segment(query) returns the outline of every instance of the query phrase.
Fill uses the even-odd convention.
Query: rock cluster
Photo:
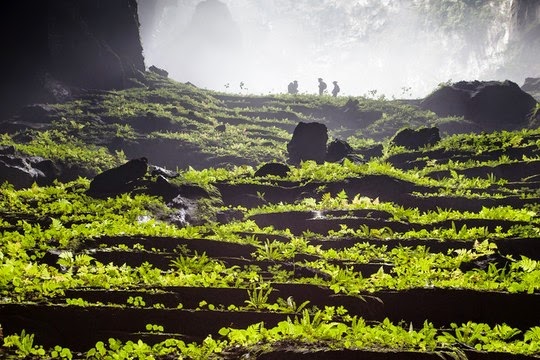
[[[462,81],[449,85],[443,86],[426,97],[421,103],[422,108],[433,111],[439,116],[445,117],[450,116],[462,116],[466,119],[482,126],[486,129],[512,129],[527,124],[531,111],[537,103],[533,97],[525,92],[516,84],[510,81],[499,82],[495,81],[484,82],[478,81],[466,82]]]

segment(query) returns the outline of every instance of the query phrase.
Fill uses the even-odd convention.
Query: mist
[[[317,78],[322,77],[331,86],[332,81],[338,81],[342,91],[340,95],[407,98],[424,97],[442,82],[468,80],[511,80],[521,84],[526,76],[537,75],[504,71],[505,52],[508,47],[511,29],[509,16],[511,0],[476,1],[476,6],[473,2],[440,0],[262,0],[149,0],[158,2],[154,21],[150,22],[144,15],[140,16],[143,47],[147,66],[154,65],[166,69],[170,77],[180,82],[190,82],[200,87],[220,91],[258,94],[285,93],[289,82],[298,80],[300,93],[317,93]]]

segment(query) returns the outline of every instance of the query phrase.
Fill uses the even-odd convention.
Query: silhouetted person
[[[319,95],[323,95],[323,93],[326,89],[327,88],[327,84],[324,82],[322,78],[318,78],[319,83],[318,88],[319,86]]]
[[[338,93],[340,92],[340,88],[337,82],[338,81],[333,81],[333,83],[334,87],[332,91],[332,95],[335,97],[337,97]]]
[[[291,94],[297,94],[298,92],[298,81],[296,80],[292,81],[294,82],[289,83],[288,88],[288,93]]]

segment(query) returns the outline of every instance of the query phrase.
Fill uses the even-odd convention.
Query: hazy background
[[[331,81],[338,80],[342,90],[341,95],[373,95],[373,90],[377,90],[376,96],[383,95],[400,98],[425,96],[442,82],[465,80],[512,80],[521,85],[525,77],[540,74],[526,73],[528,69],[506,69],[505,62],[511,36],[512,25],[510,15],[511,0],[247,0],[139,0],[141,11],[141,33],[146,64],[159,66],[169,71],[170,77],[183,82],[189,81],[198,86],[221,91],[259,93],[285,93],[290,80],[298,80],[300,93],[317,93],[317,77],[323,77],[331,89]],[[157,5],[151,18],[144,10],[144,1],[155,1]]]

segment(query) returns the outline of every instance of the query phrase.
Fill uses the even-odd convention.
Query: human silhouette
[[[338,93],[340,92],[340,88],[337,82],[338,81],[333,81],[333,83],[334,87],[332,91],[332,95],[335,97],[337,97]]]
[[[327,88],[327,84],[324,82],[322,78],[318,78],[319,83],[318,88],[319,86],[319,95],[323,95],[323,93],[326,89]]]
[[[297,94],[298,92],[298,81],[296,80],[292,81],[294,82],[289,83],[288,88],[288,93],[291,94]]]

